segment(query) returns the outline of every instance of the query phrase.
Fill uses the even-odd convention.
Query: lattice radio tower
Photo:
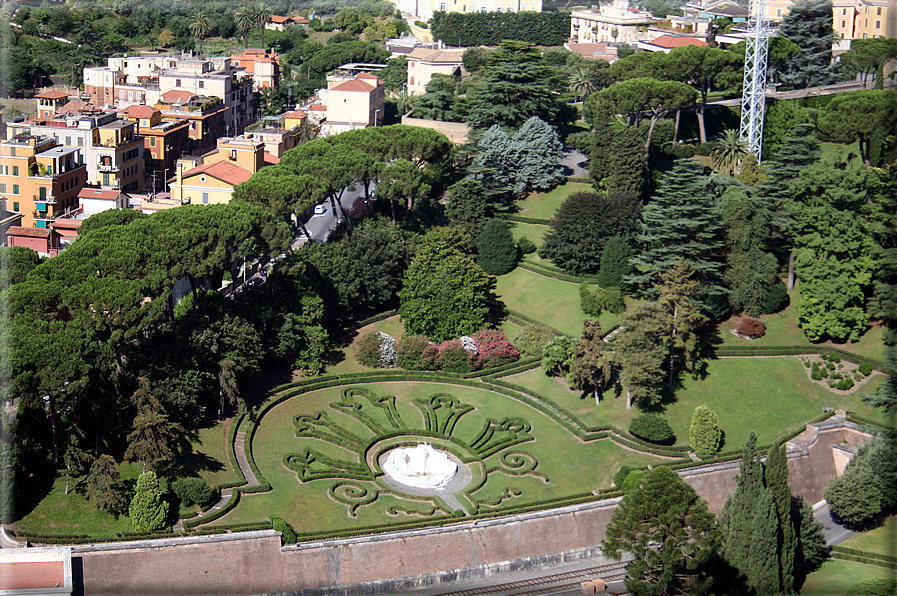
[[[769,31],[764,19],[765,7],[765,0],[751,0],[750,5],[751,20],[746,41],[743,88],[743,94],[741,104],[741,118],[740,137],[747,142],[749,152],[760,161],[762,153],[762,144],[768,59]]]

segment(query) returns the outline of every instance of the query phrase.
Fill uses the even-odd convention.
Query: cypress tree
[[[776,511],[775,499],[772,490],[768,488],[763,491],[755,509],[751,527],[751,534],[749,560],[747,572],[748,582],[758,596],[770,596],[780,592],[777,551],[778,539],[778,517]]]
[[[695,299],[701,306],[705,314],[714,317],[720,314],[716,302],[727,292],[722,284],[722,263],[721,254],[724,243],[720,214],[708,185],[704,167],[698,160],[678,160],[672,170],[664,177],[662,185],[652,200],[642,211],[642,233],[637,236],[643,251],[630,261],[641,273],[629,276],[626,281],[648,287],[656,284],[660,273],[668,270],[681,260],[689,261],[694,268],[699,287]],[[649,288],[645,293],[650,297],[656,297],[656,291]]]
[[[598,285],[603,288],[619,288],[624,292],[628,289],[624,281],[624,277],[632,274],[632,267],[629,262],[633,255],[632,249],[629,243],[624,237],[614,236],[607,241],[601,255],[600,268],[598,276]]]
[[[622,130],[613,132],[609,145],[607,156],[608,163],[606,169],[605,187],[610,194],[628,194],[641,200],[645,191],[646,157],[644,142],[641,131],[635,127],[628,127]]]
[[[762,466],[756,448],[756,436],[752,431],[745,445],[740,466],[740,474],[736,477],[737,489],[728,504],[727,514],[728,522],[723,553],[726,560],[736,568],[747,576],[750,561],[752,526],[757,505],[762,496],[763,488],[763,475]]]
[[[477,248],[478,252],[477,263],[486,273],[493,275],[503,275],[513,269],[517,258],[517,249],[512,236],[509,225],[506,221],[500,219],[492,218],[486,224],[477,241]]]
[[[784,444],[777,447],[773,444],[768,454],[764,471],[766,485],[773,493],[779,524],[779,542],[778,547],[781,590],[786,593],[792,593],[794,584],[793,578],[795,555],[797,541],[791,509],[791,490],[788,481],[788,474],[786,448]]]
[[[149,470],[138,477],[134,496],[129,507],[129,512],[135,532],[152,532],[163,527],[168,511],[168,503],[162,500],[162,492],[156,474]]]

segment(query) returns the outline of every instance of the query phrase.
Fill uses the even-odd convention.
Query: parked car
[[[314,215],[321,215],[325,214],[326,210],[326,208],[325,204],[319,204],[315,206],[314,211]]]

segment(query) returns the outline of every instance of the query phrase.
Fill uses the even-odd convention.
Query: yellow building
[[[218,204],[229,203],[235,186],[247,180],[260,169],[266,165],[264,143],[247,137],[219,138],[217,149],[199,158],[200,163],[189,159],[179,160],[176,169],[176,176],[169,181],[171,185],[171,199],[177,204]]]
[[[87,180],[87,167],[83,165],[79,148],[59,146],[52,137],[20,136],[0,143],[0,195],[12,211],[23,214],[21,226],[30,227],[48,228],[57,216],[78,207],[77,195]]]
[[[463,65],[462,56],[466,48],[429,49],[417,47],[407,57],[408,72],[407,77],[407,95],[421,95],[425,92],[425,88],[434,74],[443,74],[461,77]]]
[[[658,21],[649,12],[632,9],[628,0],[615,0],[609,5],[594,6],[588,11],[578,11],[574,10],[571,14],[571,40],[578,43],[620,42],[634,45],[641,41],[647,41],[659,36],[662,32],[649,31],[648,26]]]
[[[467,13],[482,12],[512,12],[529,11],[542,12],[542,0],[390,0],[403,14],[410,15],[413,19],[426,22],[432,18],[433,13],[438,11]]]
[[[385,83],[374,75],[363,73],[352,78],[328,80],[328,88],[326,96],[326,121],[322,129],[323,136],[335,135],[348,130],[370,126],[382,125],[385,114]]]

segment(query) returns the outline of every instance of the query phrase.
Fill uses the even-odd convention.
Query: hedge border
[[[837,348],[819,345],[821,346],[732,346],[715,348],[715,357],[783,356],[792,355],[810,355],[837,354],[843,359],[855,364],[870,363],[875,370],[883,372],[887,365],[882,361],[868,358]]]
[[[832,547],[832,553],[838,553],[860,557],[872,560],[880,560],[884,562],[897,563],[897,556],[895,556],[845,547],[838,545]]]
[[[510,321],[523,326],[534,324],[542,326],[548,329],[557,336],[566,336],[568,335],[540,321],[534,319],[517,311],[510,309],[506,309]]]
[[[534,274],[570,283],[581,283],[586,282],[593,285],[597,284],[597,276],[577,276],[558,271],[554,271],[532,263],[524,261],[520,261],[517,266]]]
[[[846,413],[847,420],[854,423],[872,426],[879,429],[886,429],[880,422],[876,422],[858,415],[853,412],[848,410]]]
[[[550,224],[550,220],[522,216],[510,214],[502,215],[502,218],[512,222],[527,223],[541,225],[546,225],[546,226]]]

